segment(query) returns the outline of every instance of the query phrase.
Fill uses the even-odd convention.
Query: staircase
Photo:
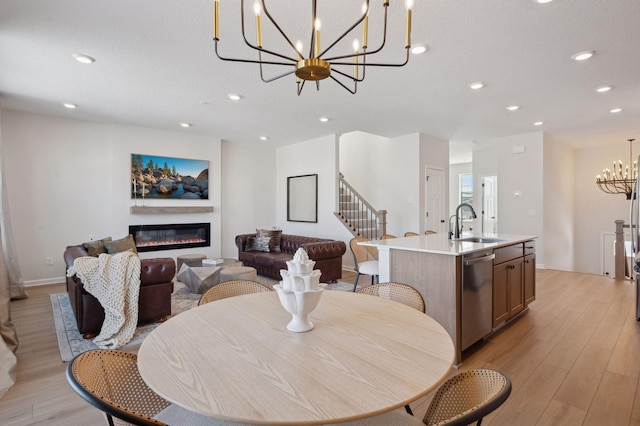
[[[339,211],[335,213],[336,216],[355,237],[364,237],[370,239],[377,239],[386,233],[386,210],[377,211],[345,180],[343,174],[340,174],[339,185]]]

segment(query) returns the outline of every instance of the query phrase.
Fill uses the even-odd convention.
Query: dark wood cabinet
[[[514,259],[494,266],[493,294],[493,326],[495,327],[521,312],[524,308],[523,266],[524,262],[522,257]]]
[[[535,245],[533,241],[526,242],[499,248],[494,250],[495,258],[494,262],[493,295],[493,327],[495,328],[522,312],[528,304],[535,300]]]
[[[530,303],[534,301],[536,296],[535,292],[536,270],[536,254],[529,254],[524,257],[524,303],[525,307]]]

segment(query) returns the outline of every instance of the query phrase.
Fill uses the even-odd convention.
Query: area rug
[[[89,350],[98,348],[91,339],[84,339],[80,333],[79,333],[67,293],[55,293],[50,295],[53,312],[55,328],[62,361],[69,361],[79,354]],[[197,303],[201,295],[192,293],[185,285],[179,282],[175,282],[171,301],[172,309],[172,317],[197,305]],[[131,341],[119,349],[126,350],[138,346],[150,332],[157,327],[160,323],[151,323],[138,326]]]
[[[84,339],[78,330],[67,292],[50,294],[57,339],[62,361],[69,361],[77,355],[86,351],[98,348],[91,339]],[[171,300],[173,316],[192,308],[196,306],[201,295],[192,293],[186,286],[179,281],[175,281]],[[138,326],[131,341],[120,349],[125,350],[135,349],[159,324],[153,323]],[[353,291],[353,284],[345,282],[339,282],[334,284],[328,284],[326,290]],[[279,282],[277,280],[262,276],[258,276],[256,280],[270,287]]]

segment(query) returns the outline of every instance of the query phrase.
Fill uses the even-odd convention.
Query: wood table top
[[[285,328],[291,317],[281,305],[275,292],[243,295],[208,303],[175,316],[155,329],[144,341],[138,353],[138,367],[145,382],[157,393],[172,402],[197,413],[231,421],[254,424],[320,424],[350,421],[383,413],[403,406],[425,395],[445,379],[453,364],[454,346],[447,332],[432,318],[410,307],[378,297],[342,291],[324,291],[318,307],[309,315],[315,328],[305,333],[290,332]]]

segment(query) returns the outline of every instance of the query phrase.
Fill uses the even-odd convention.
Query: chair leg
[[[353,292],[355,292],[357,288],[357,284],[359,279],[360,274],[359,271],[356,271],[357,274],[356,277],[353,289]]]

